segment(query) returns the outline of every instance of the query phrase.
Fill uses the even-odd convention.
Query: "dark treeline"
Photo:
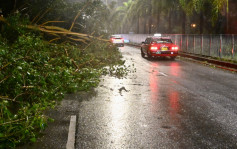
[[[237,15],[236,11],[237,7],[237,1],[233,0],[145,0],[130,0],[123,4],[125,5],[117,9],[117,11],[120,15],[123,21],[120,28],[117,32],[129,33],[127,32],[142,33],[153,33],[157,32],[162,33],[174,33],[178,34],[182,33],[197,34],[220,34],[237,33]]]
[[[109,18],[110,11],[102,1],[98,0],[80,0],[76,1],[68,0],[67,1],[63,0],[21,0],[22,1],[16,0],[0,0],[0,12],[3,17],[6,18],[10,15],[15,14],[20,14],[21,18],[27,18],[30,20],[31,24],[35,24],[40,25],[46,23],[49,25],[55,25],[66,29],[70,29],[72,23],[78,14],[72,31],[89,34],[98,35],[98,36],[104,33],[107,33],[110,25]]]
[[[79,16],[76,26],[74,30],[89,34],[94,32],[119,33],[127,33],[131,32],[136,33],[174,33],[178,34],[182,33],[199,34],[220,34],[237,33],[237,14],[235,10],[237,9],[237,2],[234,0],[145,0],[129,0],[123,3],[123,6],[117,7],[119,3],[115,0],[114,1],[86,0],[77,1],[73,0],[64,1],[62,0],[43,0],[39,1],[35,0],[23,0],[19,1],[13,0],[1,0],[0,5],[0,10],[2,10],[3,17],[15,12],[19,12],[27,16],[36,23],[39,24],[47,20],[60,21],[64,21],[71,22],[77,14],[79,9],[84,9],[82,3],[77,3],[83,1],[83,4],[87,2],[91,2],[91,5],[87,6],[86,10],[83,15]],[[61,26],[68,28],[70,27],[70,23],[63,22],[65,23],[60,23]],[[45,19],[40,19],[41,16]]]

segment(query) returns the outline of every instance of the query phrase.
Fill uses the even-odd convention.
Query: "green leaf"
[[[36,138],[34,137],[35,138],[31,138],[30,141],[32,142],[36,142]]]

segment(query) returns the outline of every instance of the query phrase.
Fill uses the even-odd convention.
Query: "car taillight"
[[[173,47],[170,49],[175,50],[176,50],[176,51],[180,48],[176,47]]]
[[[149,48],[151,49],[149,50],[153,51],[157,51],[158,49],[158,48],[153,46]]]

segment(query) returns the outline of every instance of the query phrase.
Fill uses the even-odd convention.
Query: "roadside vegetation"
[[[39,133],[44,130],[48,122],[53,120],[45,115],[45,111],[55,107],[59,101],[63,99],[65,94],[80,91],[85,91],[97,86],[100,80],[100,76],[108,74],[117,77],[123,77],[129,72],[127,67],[124,66],[124,62],[118,48],[110,44],[107,40],[108,35],[105,31],[105,24],[100,23],[100,18],[106,19],[104,13],[108,12],[97,11],[106,7],[100,1],[79,3],[67,3],[64,1],[57,0],[55,1],[44,1],[44,3],[38,2],[36,6],[43,6],[34,8],[36,2],[16,4],[12,10],[0,17],[0,27],[1,31],[0,36],[0,148],[14,148],[18,145],[23,144],[30,141],[35,142]]]

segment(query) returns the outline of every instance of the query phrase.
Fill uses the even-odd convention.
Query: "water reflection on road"
[[[174,127],[180,127],[179,112],[180,106],[179,104],[180,96],[179,92],[175,89],[176,82],[174,82],[175,78],[181,77],[180,68],[179,62],[167,61],[163,63],[159,63],[159,61],[154,61],[149,63],[147,70],[139,70],[132,78],[130,75],[130,79],[118,79],[114,78],[107,81],[105,83],[114,88],[113,92],[110,96],[110,100],[108,108],[109,117],[108,132],[110,134],[110,139],[113,144],[112,146],[115,148],[122,148],[126,146],[126,142],[131,139],[131,136],[133,136],[132,140],[136,138],[138,139],[151,138],[151,140],[146,140],[141,144],[149,144],[153,142],[154,136],[158,135],[160,139],[165,136],[164,130],[169,130],[172,132],[166,134],[167,136],[171,135],[177,137],[178,133]],[[158,129],[159,131],[155,133],[153,129]]]
[[[179,100],[179,93],[176,91],[172,90],[168,91],[170,92],[169,95],[169,103],[170,109],[169,107],[170,111],[169,110],[170,117],[171,119],[174,124],[175,124],[176,126],[179,121],[177,115],[178,117],[179,107],[180,109]]]
[[[166,108],[169,109],[169,113],[170,115],[171,121],[177,121],[177,114],[179,110],[180,105],[179,104],[179,93],[175,88],[175,84],[178,83],[171,78],[176,77],[181,77],[180,70],[180,64],[177,62],[168,62],[165,72],[162,72],[159,67],[160,63],[155,61],[155,62],[150,63],[149,86],[151,91],[150,96],[151,102],[153,106],[151,107],[156,108],[151,111],[157,111],[156,107],[157,108],[160,108],[156,105],[164,105],[164,103],[168,102],[169,102]],[[163,102],[163,103],[159,103],[159,102]]]
[[[128,112],[129,105],[126,101],[125,103],[126,96],[120,96],[122,95],[120,91],[120,94],[113,94],[112,97],[110,97],[111,100],[108,113],[112,113],[110,115],[110,124],[107,126],[110,126],[108,131],[111,135],[110,141],[111,139],[113,143],[116,148],[121,148],[121,146],[125,143],[123,142],[124,136],[127,134],[126,129],[127,131],[126,126],[128,124],[127,120],[128,122],[127,116],[126,116],[129,111]],[[119,84],[123,82],[123,80],[115,79],[110,82],[110,83],[115,85]]]
[[[159,92],[159,87],[160,87],[158,75],[159,75],[158,68],[158,63],[153,62],[152,64],[151,62],[150,68],[149,81],[149,85],[151,92],[151,101],[153,105],[157,104],[158,100]]]
[[[171,84],[172,83],[169,87],[168,92],[170,110],[170,116],[174,123],[177,123],[178,121],[178,114],[180,107],[179,103],[180,97],[179,93],[174,87],[175,85],[173,84],[178,82],[171,80]],[[177,62],[172,62],[170,65],[169,70],[170,68],[170,74],[172,78],[172,76],[180,78],[181,77],[180,64]]]

